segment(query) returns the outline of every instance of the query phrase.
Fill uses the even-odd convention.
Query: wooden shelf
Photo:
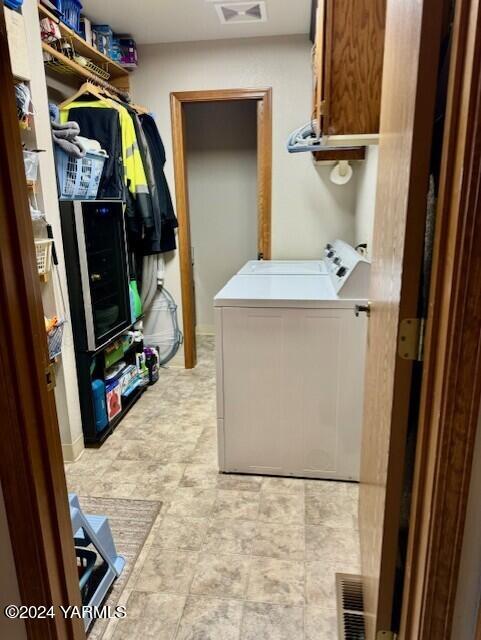
[[[315,161],[326,161],[357,160],[361,160],[365,159],[365,147],[348,147],[344,148],[340,147],[327,147],[318,151],[314,151],[312,154],[314,157]]]
[[[128,91],[129,87],[129,71],[125,68],[105,55],[89,44],[75,32],[57,18],[54,14],[41,4],[38,7],[40,18],[48,17],[56,22],[59,26],[63,38],[71,40],[74,49],[77,54],[88,58],[95,64],[104,69],[110,73],[110,77],[108,81],[103,81],[114,87],[123,91]],[[79,76],[82,80],[86,79],[96,81],[102,80],[98,76],[63,54],[47,43],[42,42],[42,48],[61,63],[66,65],[71,70],[72,74]]]

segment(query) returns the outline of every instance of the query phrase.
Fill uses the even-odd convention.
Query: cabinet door
[[[319,14],[326,13],[323,24],[318,23],[316,38],[316,51],[324,51],[322,78],[323,86],[321,100],[317,108],[322,114],[321,126],[323,135],[342,135],[375,134],[379,131],[386,3],[386,0],[319,0]],[[320,8],[325,2],[325,9]]]
[[[323,126],[322,119],[322,115],[325,104],[324,101],[324,49],[325,41],[324,37],[325,29],[325,0],[317,0],[316,21],[315,40],[313,50],[312,64],[313,66],[313,112],[312,117],[317,135],[321,134]]]

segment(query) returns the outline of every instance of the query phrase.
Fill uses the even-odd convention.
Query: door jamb
[[[400,638],[404,640],[431,638],[450,640],[457,586],[472,466],[472,452],[478,424],[481,390],[481,297],[478,292],[481,279],[481,197],[478,190],[481,180],[481,0],[459,0],[456,5],[440,185],[429,308],[414,479]]]
[[[195,367],[196,361],[195,311],[192,256],[191,251],[190,223],[185,138],[185,115],[183,107],[188,103],[224,101],[253,100],[257,101],[257,153],[258,253],[265,259],[271,259],[271,210],[272,176],[272,88],[264,89],[235,89],[176,92],[170,93],[176,204],[178,221],[179,251],[183,320],[185,368],[189,369]]]

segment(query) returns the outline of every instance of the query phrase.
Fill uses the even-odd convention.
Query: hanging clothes
[[[153,219],[153,226],[147,230],[141,243],[137,250],[140,255],[148,255],[160,253],[161,249],[161,227],[162,215],[158,193],[158,188],[155,176],[153,161],[148,143],[140,121],[139,116],[135,110],[128,105],[125,105],[131,116],[134,126],[145,171],[152,203]]]
[[[143,251],[144,255],[158,252],[162,253],[175,250],[176,248],[175,229],[178,225],[173,206],[169,188],[165,177],[164,170],[166,159],[165,150],[155,121],[151,115],[142,113],[139,117],[151,156],[153,167],[155,181],[157,189],[156,194],[158,200],[161,217],[161,224],[160,243],[157,239],[157,236],[151,232],[146,233],[143,243]]]
[[[134,241],[140,243],[145,233],[149,232],[154,226],[154,221],[151,197],[148,187],[146,176],[132,119],[127,109],[123,106],[107,98],[103,99],[81,100],[72,102],[61,109],[61,121],[67,121],[70,116],[70,110],[77,108],[92,108],[106,110],[115,109],[118,113],[121,135],[122,158],[124,171],[124,181],[126,188],[126,219],[127,229]],[[98,135],[102,135],[98,127]],[[99,110],[99,120],[102,112]]]

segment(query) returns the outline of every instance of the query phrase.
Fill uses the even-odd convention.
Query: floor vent
[[[366,640],[364,613],[364,605],[362,581],[362,576],[346,574],[336,574],[336,584],[337,606],[339,633],[339,640]]]

